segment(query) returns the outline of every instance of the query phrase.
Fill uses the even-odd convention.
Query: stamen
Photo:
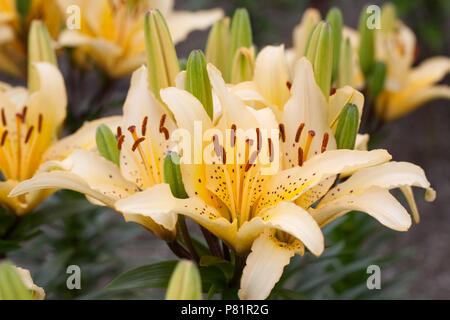
[[[148,116],[146,116],[143,121],[142,126],[142,135],[144,136],[146,135],[147,125],[148,120]]]
[[[129,127],[128,130],[133,136],[134,136],[134,135],[136,131],[136,126],[133,125]]]
[[[215,134],[213,137],[213,139],[215,154],[220,158],[221,158],[223,164],[226,164],[226,152],[224,147],[220,145],[217,134],[216,136]]]
[[[315,136],[315,131],[311,130],[308,132],[308,136],[304,152],[304,159],[303,159],[305,162],[308,155],[312,141]]]
[[[135,151],[138,147],[140,143],[142,143],[145,139],[145,137],[140,137],[142,138],[137,139],[133,145],[132,147],[132,151],[135,152]]]
[[[122,129],[119,125],[117,128],[117,137],[121,137],[122,135]]]
[[[285,142],[286,139],[285,128],[284,124],[280,123],[282,124],[279,124],[280,136],[282,140],[282,142]]]
[[[300,146],[298,149],[298,165],[301,166],[303,165],[303,155],[304,153],[302,148]]]
[[[3,147],[6,140],[6,138],[8,134],[8,130],[5,130],[2,135],[2,137],[1,141],[0,146]]]
[[[253,166],[256,159],[257,159],[258,153],[257,151],[254,151],[249,159],[249,160],[246,165],[245,172],[248,172],[252,166]]]
[[[125,137],[126,136],[123,135],[119,136],[118,141],[118,142],[117,146],[120,151],[122,148],[123,142],[124,144]]]
[[[274,149],[273,143],[271,139],[272,138],[268,138],[269,154],[270,162],[273,162],[274,160],[273,147]]]
[[[329,139],[329,135],[326,131],[323,136],[322,146],[321,149],[321,153],[324,153],[326,151]]]
[[[27,113],[27,109],[28,109],[26,105],[23,109],[22,114],[22,118],[24,123],[26,118]]]
[[[2,121],[3,126],[6,127],[7,125],[6,117],[5,112],[5,111],[2,107],[1,111],[1,115]]]
[[[167,128],[163,127],[164,128],[160,128],[160,133],[164,134],[165,138],[165,140],[169,140],[170,136],[169,132]]]
[[[256,128],[257,142],[257,151],[260,152],[261,150],[261,138],[262,140],[260,130],[259,128]]]
[[[164,114],[161,119],[160,121],[160,125],[159,128],[162,129],[160,128],[164,127],[165,121],[167,116],[168,115]]]
[[[234,148],[236,144],[236,138],[237,140],[236,133],[237,128],[235,124],[234,123],[231,127],[231,132],[230,141],[231,139],[230,144],[232,148]]]
[[[42,130],[43,116],[42,114],[39,114],[38,119],[38,131],[40,134]]]
[[[32,126],[28,129],[25,140],[25,144],[27,144],[33,132],[34,128],[34,126]]]
[[[295,142],[298,143],[300,139],[301,135],[305,125],[305,123],[301,123],[299,127],[298,128],[295,138]]]
[[[286,84],[289,90],[291,90],[292,86],[292,83],[288,81],[287,80]]]

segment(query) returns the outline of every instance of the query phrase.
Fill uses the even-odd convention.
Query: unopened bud
[[[171,277],[166,295],[166,300],[201,300],[202,296],[202,287],[200,274],[195,264],[190,261],[184,260],[179,262],[174,271]]]
[[[251,49],[246,49],[248,48],[241,47],[236,54],[234,58],[232,69],[231,83],[235,84],[246,81],[249,81],[253,79],[254,68],[255,66],[254,55]]]
[[[52,46],[51,38],[45,25],[40,21],[34,20],[31,25],[28,37],[28,88],[31,93],[39,90],[40,85],[39,80],[39,76],[34,64],[40,62],[47,62],[57,66],[57,61],[55,52]]]
[[[194,95],[202,104],[210,118],[213,119],[213,107],[212,90],[209,77],[207,71],[206,65],[207,65],[206,59],[203,53],[199,50],[195,50],[190,54],[187,65],[186,74],[186,90]]]
[[[338,73],[339,67],[340,55],[342,38],[343,20],[342,13],[338,8],[334,7],[335,8],[330,9],[326,18],[326,21],[330,24],[332,33],[333,45],[333,60],[332,75],[332,79],[336,79]]]
[[[21,276],[19,272],[12,264],[8,262],[0,263],[0,300],[34,300],[34,297],[32,291],[28,289]]]
[[[317,9],[313,8],[308,8],[304,13],[301,22],[294,30],[293,35],[293,39],[294,47],[296,51],[298,58],[305,56],[307,47],[308,41],[313,31],[316,26],[321,20],[321,14]]]
[[[348,85],[353,87],[354,80],[353,67],[353,49],[349,38],[345,38],[341,46],[341,50],[339,67],[338,78],[338,87],[340,88]]]
[[[391,3],[387,3],[382,7],[381,16],[381,30],[388,33],[390,32],[394,32],[396,27],[397,21],[397,16],[395,6]]]
[[[232,81],[231,80],[231,70],[233,62],[235,56],[237,51],[242,47],[250,49],[253,44],[252,30],[249,15],[246,9],[242,8],[236,10],[232,19],[231,26],[231,31],[230,40],[228,62],[229,60],[228,69],[228,82]]]
[[[168,185],[169,183],[173,196],[180,199],[184,199],[189,198],[185,190],[182,178],[180,167],[180,159],[179,155],[175,152],[169,152],[166,157],[164,163],[164,180]]]
[[[368,84],[368,88],[371,95],[374,100],[376,100],[376,99],[383,89],[384,87],[386,76],[387,68],[386,70],[386,66],[385,62],[377,61],[373,68],[373,71],[369,80]]]
[[[116,138],[112,132],[109,127],[103,124],[97,128],[96,135],[96,140],[97,148],[100,154],[106,159],[116,164],[116,165],[120,165],[120,153],[117,142]]]
[[[316,27],[309,40],[306,56],[313,66],[315,76],[317,84],[318,84],[327,100],[328,100],[330,94],[332,70],[333,58],[333,43],[330,25],[322,20]]]
[[[180,69],[175,49],[169,29],[163,16],[157,9],[152,9],[145,15],[145,38],[147,59],[147,63],[149,79],[149,88],[159,100],[160,98],[160,90],[171,86],[175,86],[175,76],[179,73]]]
[[[367,22],[370,15],[366,8],[364,8],[361,14],[359,24],[360,43],[359,50],[359,54],[360,66],[363,73],[366,78],[368,78],[375,62],[375,38],[374,29],[369,27]]]
[[[347,104],[342,111],[339,117],[338,123],[335,135],[336,140],[338,149],[347,149],[354,150],[359,124],[359,112],[357,106],[353,104]]]
[[[210,31],[207,43],[206,50],[206,55],[207,61],[213,64],[225,75],[228,69],[228,56],[230,51],[229,47],[230,41],[230,19],[227,17],[223,19],[216,22]]]

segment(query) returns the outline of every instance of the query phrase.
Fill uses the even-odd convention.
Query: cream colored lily
[[[414,33],[406,26],[402,22],[398,20],[396,26],[393,30],[378,30],[376,34],[376,54],[378,59],[385,62],[387,67],[387,77],[384,89],[377,100],[376,109],[379,116],[386,121],[391,121],[403,116],[430,101],[441,98],[446,99],[450,99],[450,87],[446,85],[438,85],[436,84],[444,78],[446,74],[450,72],[450,58],[442,56],[430,58],[424,61],[418,67],[412,67],[415,58],[416,40]]]
[[[116,117],[114,132],[117,128],[118,145],[120,152],[120,166],[106,159],[94,150],[88,151],[79,149],[74,151],[61,161],[49,161],[43,164],[38,173],[31,179],[20,184],[10,193],[14,196],[37,190],[62,188],[76,191],[85,194],[94,204],[105,205],[114,208],[117,200],[129,197],[134,194],[163,183],[163,165],[166,154],[169,150],[169,136],[176,126],[164,107],[148,89],[147,69],[143,66],[133,74],[130,89],[123,110],[123,117]],[[164,228],[168,224],[175,224],[177,220],[175,214],[169,214],[164,217],[165,223],[155,223],[151,218],[140,215],[124,213],[125,220],[139,223],[164,240],[173,241],[175,234],[175,228]],[[90,131],[91,139],[95,141],[95,133]],[[91,129],[97,129],[99,123]]]
[[[65,119],[67,101],[64,81],[60,72],[56,67],[48,63],[37,63],[35,66],[38,77],[37,91],[33,93],[22,87],[11,87],[5,84],[0,84],[0,166],[4,181],[0,181],[0,203],[8,209],[20,216],[30,212],[53,192],[50,190],[33,192],[23,196],[10,198],[8,194],[19,183],[32,177],[37,171],[42,162],[52,159],[62,159],[75,148],[82,147],[89,147],[93,138],[88,132],[92,130],[92,125],[87,125],[81,129],[75,135],[58,141],[58,137]],[[101,121],[106,123],[116,121],[116,118],[109,118]]]
[[[49,31],[50,35],[54,38],[58,36],[63,17],[55,0],[30,0],[31,4],[30,9],[25,19],[24,23],[22,23],[20,15],[17,9],[15,0],[0,0],[0,71],[2,71],[15,76],[24,78],[26,76],[27,42],[27,36],[32,20],[37,19],[42,20]]]
[[[258,155],[258,151],[239,153],[232,134],[223,141],[212,136],[212,150],[217,156],[217,160],[211,163],[195,164],[180,164],[186,190],[190,198],[186,199],[176,199],[171,193],[169,186],[162,184],[117,202],[116,207],[124,213],[137,214],[150,217],[158,223],[164,224],[169,229],[174,228],[175,224],[167,224],[165,217],[168,213],[179,213],[190,217],[219,237],[240,255],[245,255],[251,250],[241,283],[239,295],[242,299],[262,299],[267,297],[274,285],[279,279],[284,267],[295,253],[303,254],[305,244],[314,255],[320,255],[324,248],[323,237],[321,232],[311,215],[303,208],[291,202],[305,193],[325,178],[349,170],[355,170],[383,163],[390,159],[389,154],[382,150],[367,152],[361,151],[339,150],[327,152],[317,156],[300,166],[276,173],[264,174],[262,163],[253,161]],[[261,153],[268,152],[274,162],[280,155],[272,141],[258,140],[256,131],[278,126],[270,109],[254,110],[249,108],[235,95],[229,92],[219,72],[212,65],[208,65],[208,72],[215,93],[222,106],[222,116],[218,119],[211,120],[199,101],[187,92],[176,88],[162,89],[161,96],[175,117],[178,127],[186,129],[193,135],[195,130],[194,121],[201,121],[204,130],[212,128],[226,136],[226,130],[254,130],[257,142],[252,143],[247,139],[247,144],[252,145],[258,150],[257,146],[261,145]],[[194,157],[201,155],[203,148],[194,152]]]
[[[46,296],[44,289],[40,287],[35,284],[34,283],[29,270],[18,267],[15,267],[15,269],[24,283],[27,289],[31,291],[33,296],[35,300],[44,300]]]
[[[93,59],[110,77],[120,77],[132,72],[145,62],[144,15],[150,9],[159,9],[165,18],[175,43],[183,41],[191,31],[198,29],[205,29],[221,18],[223,14],[222,9],[215,9],[195,12],[179,11],[173,11],[173,0],[143,0],[137,1],[99,0],[94,1],[84,0],[58,0],[63,13],[72,5],[76,5],[80,8],[81,18],[80,30],[64,30],[59,39],[60,46],[69,47],[76,47],[74,58],[81,66],[89,67],[89,58]]]

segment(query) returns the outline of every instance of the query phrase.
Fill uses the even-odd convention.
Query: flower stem
[[[191,238],[186,224],[185,217],[182,215],[178,215],[178,222],[180,229],[181,234],[186,245],[192,257],[195,261],[198,265],[199,264],[200,258],[194,246]]]
[[[202,227],[201,226],[201,230],[204,237],[208,245],[212,255],[223,259],[223,254],[221,250],[220,245],[218,238],[206,229]]]
[[[182,259],[185,259],[192,260],[192,257],[189,252],[176,241],[172,241],[174,242],[167,242],[168,247],[169,247],[174,254],[178,257]]]

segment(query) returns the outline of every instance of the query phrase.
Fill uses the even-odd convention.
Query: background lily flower
[[[22,87],[11,87],[5,84],[1,85],[0,95],[1,115],[0,130],[1,136],[0,157],[1,169],[4,179],[0,184],[0,203],[18,215],[24,215],[32,210],[51,194],[51,190],[37,191],[18,197],[7,197],[11,190],[19,183],[32,177],[37,171],[42,162],[53,159],[61,159],[68,155],[74,148],[89,147],[94,139],[88,132],[93,128],[86,125],[73,136],[58,140],[66,114],[67,98],[63,79],[61,74],[56,67],[48,63],[37,63],[35,66],[39,81],[39,85],[37,91],[33,93]],[[116,118],[107,118],[104,122],[115,122]]]
[[[96,205],[106,205],[115,209],[115,202],[120,199],[126,198],[163,182],[163,165],[165,157],[169,149],[169,136],[176,126],[164,107],[148,89],[148,78],[147,69],[143,66],[132,75],[131,86],[123,110],[123,117],[114,117],[110,120],[88,124],[89,130],[85,130],[86,134],[90,134],[91,141],[95,141],[95,130],[102,122],[108,124],[117,134],[117,146],[120,151],[120,166],[106,159],[95,151],[95,142],[91,151],[77,149],[59,161],[49,161],[43,164],[38,173],[31,179],[20,184],[12,191],[11,195],[17,195],[36,190],[61,188],[73,190],[84,194]],[[139,215],[124,213],[125,220],[139,223],[165,240],[173,240],[175,233],[174,228],[166,228],[167,224],[176,223],[176,214],[165,215],[166,222],[157,224],[150,218]],[[65,142],[78,140],[78,135],[67,137]]]
[[[27,57],[27,37],[29,29],[33,20],[38,19],[43,21],[53,39],[56,39],[59,33],[61,24],[63,21],[63,16],[55,0],[38,0],[22,1],[23,8],[18,8],[18,1],[12,0],[0,0],[0,71],[19,77],[25,78],[27,65],[26,61]]]
[[[100,0],[96,1],[80,0],[57,0],[63,12],[71,5],[76,5],[80,8],[81,18],[81,25],[79,30],[64,30],[59,37],[60,45],[66,47],[75,47],[74,57],[78,64],[84,67],[90,67],[90,58],[103,69],[109,76],[114,78],[129,74],[145,62],[145,50],[144,17],[146,12],[151,9],[158,9],[164,15],[173,38],[174,44],[183,41],[191,31],[198,29],[205,29],[223,16],[223,10],[215,9],[195,12],[177,11],[173,9],[174,4],[173,0],[150,0],[134,1]]]

